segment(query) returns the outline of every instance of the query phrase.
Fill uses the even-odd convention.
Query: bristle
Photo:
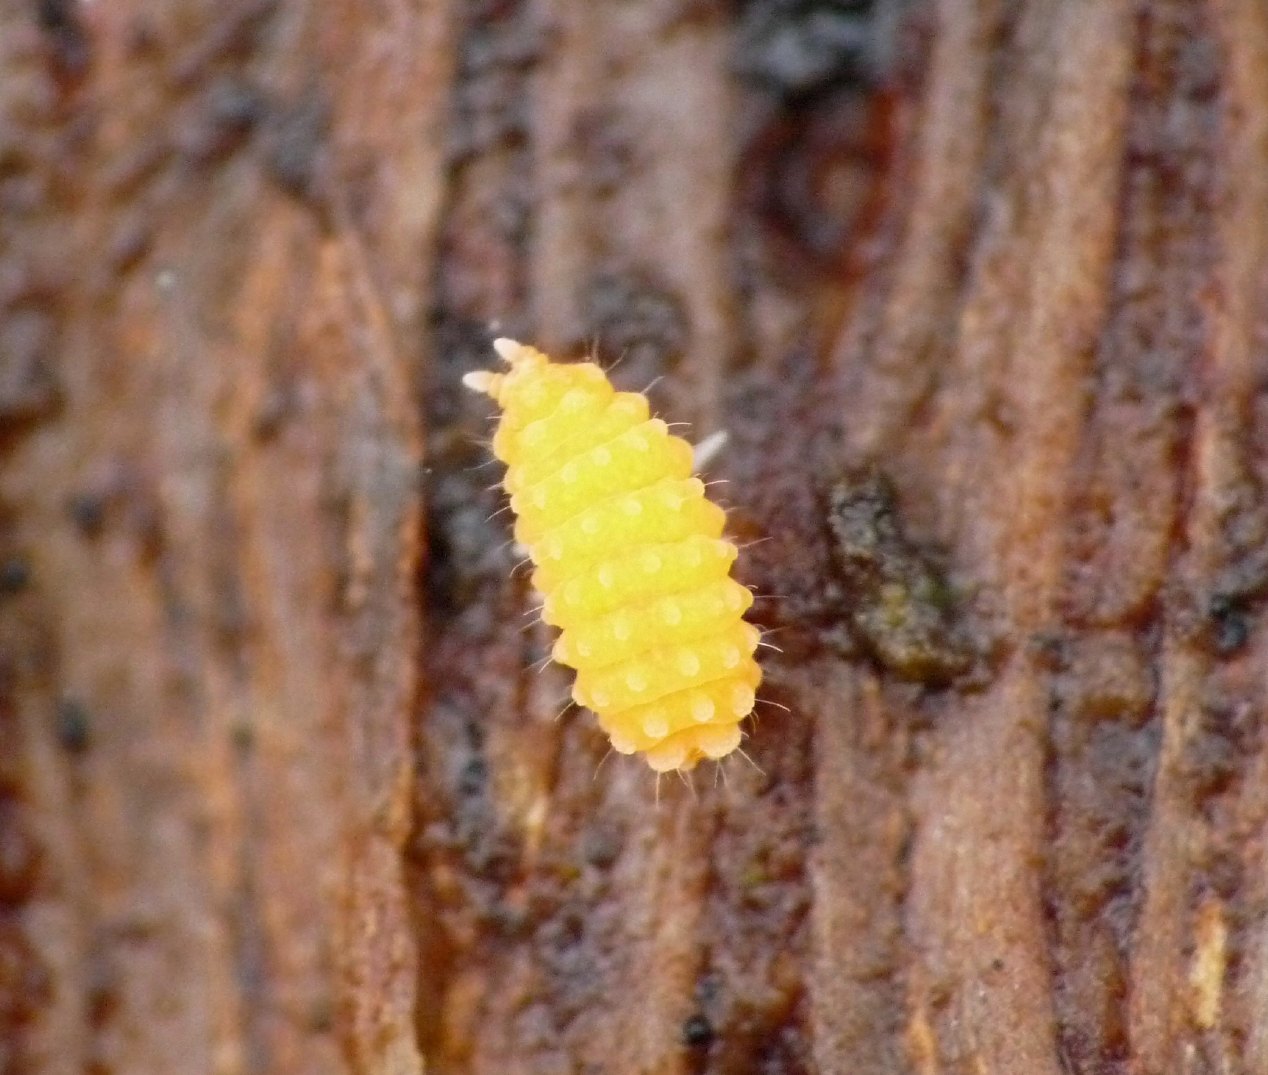
[[[698,471],[707,467],[726,445],[729,438],[728,432],[724,430],[718,430],[706,437],[693,447],[693,468]]]

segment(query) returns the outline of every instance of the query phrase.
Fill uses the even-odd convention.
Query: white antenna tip
[[[462,383],[469,389],[488,394],[494,375],[490,371],[480,370],[469,372],[462,377]]]
[[[505,337],[501,337],[494,340],[492,346],[499,356],[506,362],[511,363],[523,348],[523,345],[517,341]]]

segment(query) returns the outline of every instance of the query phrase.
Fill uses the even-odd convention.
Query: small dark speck
[[[255,740],[255,731],[251,724],[241,721],[233,726],[231,734],[232,745],[239,754],[245,754],[250,752],[254,746]]]
[[[213,84],[208,94],[208,104],[218,123],[242,131],[249,130],[265,118],[267,109],[264,97],[256,87],[245,81],[230,79],[224,79]]]
[[[61,400],[61,387],[54,365],[57,333],[54,321],[46,311],[26,306],[9,306],[0,319],[0,385],[0,436],[10,427],[15,430],[45,418],[55,411]],[[5,169],[0,160],[0,174]]]
[[[257,410],[252,425],[252,434],[258,441],[266,442],[276,437],[296,407],[293,391],[281,386],[274,386],[266,393]]]
[[[66,74],[76,76],[83,74],[88,65],[89,59],[88,37],[79,19],[78,6],[73,0],[37,0],[35,6],[36,20],[40,28],[54,45],[56,65]]]
[[[1227,901],[1234,900],[1247,879],[1245,875],[1245,869],[1240,859],[1231,851],[1214,854],[1207,868],[1207,879],[1212,891]]]
[[[582,852],[585,859],[589,864],[602,868],[610,867],[618,859],[621,848],[621,842],[619,834],[608,828],[596,828],[586,833],[583,842]]]
[[[722,984],[717,975],[711,973],[701,976],[696,982],[694,993],[697,1003],[703,1007],[708,1007],[717,1002],[722,990]]]
[[[1250,631],[1245,612],[1238,602],[1221,595],[1213,598],[1210,604],[1210,613],[1213,629],[1212,633],[1214,648],[1220,656],[1230,656],[1243,648],[1249,639]]]
[[[708,1048],[714,1037],[714,1031],[708,1019],[702,1014],[696,1013],[685,1020],[682,1030],[682,1039],[685,1046],[696,1049]]]
[[[522,936],[529,924],[529,915],[525,909],[498,903],[490,909],[488,917],[490,923],[498,935],[508,938]]]
[[[38,0],[36,7],[37,20],[42,30],[49,32],[63,31],[72,28],[75,24],[73,6],[64,0]]]
[[[309,1028],[316,1033],[327,1033],[334,1027],[334,1003],[331,997],[327,995],[322,995],[313,999],[310,1003],[308,1017]]]
[[[872,0],[758,0],[745,5],[738,26],[735,68],[741,77],[789,95],[800,94],[832,81],[861,81],[874,71],[880,50]]]
[[[125,47],[130,57],[139,59],[158,54],[162,44],[160,33],[148,14],[144,13],[136,16],[124,33]]]
[[[1029,650],[1037,662],[1047,671],[1059,671],[1068,664],[1067,647],[1066,639],[1056,632],[1040,631],[1032,635],[1029,641]]]
[[[93,493],[80,493],[71,497],[68,503],[68,511],[72,520],[82,536],[89,538],[94,538],[100,535],[104,527],[106,509],[105,500],[101,495]]]
[[[487,764],[482,758],[476,757],[468,761],[464,766],[459,776],[458,783],[458,793],[464,796],[475,796],[482,792],[487,782],[488,774]]]
[[[55,728],[58,741],[65,750],[73,754],[82,754],[90,745],[90,718],[86,707],[78,700],[67,696],[58,701],[55,714]]]
[[[16,557],[9,557],[0,562],[0,596],[10,596],[18,594],[30,584],[31,573],[29,565],[23,559]]]
[[[270,172],[276,183],[290,194],[304,199],[317,193],[321,161],[330,125],[330,109],[326,98],[317,92],[312,92],[290,107],[274,113],[268,144],[267,158]]]
[[[231,152],[266,117],[267,107],[264,96],[256,87],[241,79],[223,78],[213,83],[195,104],[188,118],[178,131],[177,138],[183,152],[193,160],[206,162],[220,158]]]
[[[151,249],[153,241],[153,233],[149,221],[141,215],[126,215],[121,221],[109,240],[105,254],[106,259],[114,272],[122,273],[134,268]]]

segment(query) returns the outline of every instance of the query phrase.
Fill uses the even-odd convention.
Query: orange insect
[[[705,497],[704,483],[692,475],[692,448],[650,415],[645,395],[617,391],[595,363],[555,363],[539,350],[502,338],[493,346],[510,367],[506,372],[477,371],[464,376],[466,386],[491,396],[503,410],[492,450],[508,466],[503,484],[516,517],[515,538],[528,549],[534,567],[533,586],[544,595],[543,621],[562,629],[551,656],[578,672],[571,697],[593,711],[618,753],[642,752],[653,770],[691,769],[701,758],[721,758],[739,747],[741,721],[751,713],[761,673],[753,655],[760,639],[759,629],[741,619],[754,600],[747,589],[729,577],[737,548],[722,538],[725,512]]]

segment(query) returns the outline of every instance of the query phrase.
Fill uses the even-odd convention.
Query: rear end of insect
[[[693,449],[651,414],[645,395],[617,391],[596,363],[555,363],[539,350],[501,338],[493,344],[507,369],[467,373],[464,384],[493,398],[502,410],[492,449],[507,468],[503,484],[516,517],[515,536],[534,564],[533,585],[543,596],[542,620],[560,631],[551,656],[576,671],[572,700],[592,710],[617,752],[641,754],[654,771],[690,770],[702,759],[721,759],[740,747],[742,722],[752,711],[762,674],[754,657],[760,630],[742,618],[754,600],[749,590],[730,576],[738,550],[723,537],[725,512],[706,497],[704,483],[693,474]]]

